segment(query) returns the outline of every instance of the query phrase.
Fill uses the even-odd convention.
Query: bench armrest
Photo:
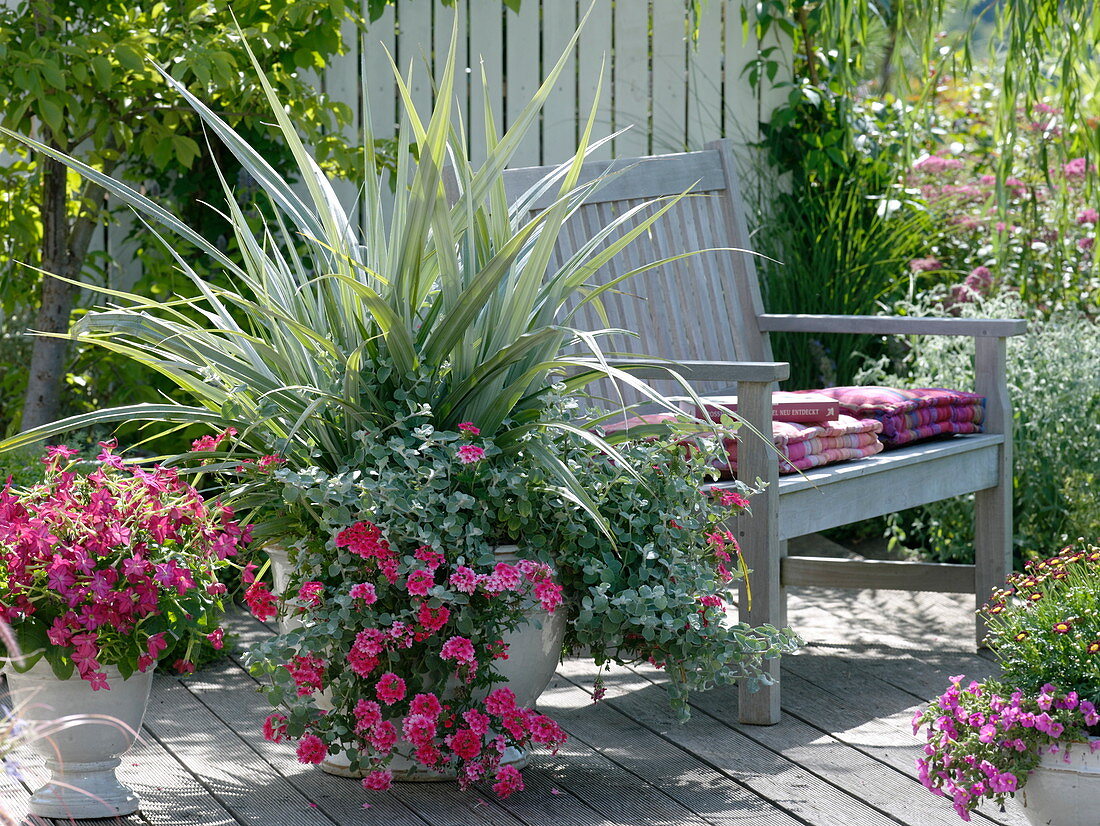
[[[791,367],[785,362],[674,361],[635,359],[607,359],[611,366],[626,370],[644,380],[668,379],[670,369],[688,381],[748,382],[769,383],[788,379]]]
[[[976,319],[891,316],[769,314],[758,315],[760,330],[774,332],[805,332],[886,335],[939,335],[968,336],[977,338],[1017,336],[1026,332],[1027,322],[1022,319]]]

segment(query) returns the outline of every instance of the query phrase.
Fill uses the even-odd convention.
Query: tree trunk
[[[90,240],[97,222],[95,214],[83,208],[71,227],[68,218],[67,167],[45,156],[38,161],[44,165],[43,184],[42,217],[43,231],[41,267],[43,271],[76,280],[82,270]],[[62,384],[69,352],[69,342],[65,339],[37,336],[33,344],[20,428],[25,431],[60,418]],[[40,304],[34,327],[35,332],[66,334],[69,329],[70,316],[79,290],[77,286],[49,276],[43,276],[40,291]],[[102,196],[99,186],[89,185],[84,192],[89,196]]]

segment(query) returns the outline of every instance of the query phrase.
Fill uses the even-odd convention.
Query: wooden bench
[[[785,588],[793,585],[973,593],[980,605],[1005,578],[1011,566],[1012,415],[1005,377],[1006,337],[1024,333],[1025,321],[861,316],[779,315],[765,313],[752,255],[715,248],[751,249],[730,144],[719,140],[700,152],[586,163],[582,181],[611,169],[622,171],[588,198],[564,229],[555,252],[562,262],[614,216],[652,199],[678,195],[689,188],[701,196],[685,198],[595,276],[600,283],[641,265],[691,250],[707,250],[635,277],[604,302],[612,326],[636,331],[638,340],[618,339],[604,349],[677,360],[679,372],[701,392],[736,383],[740,415],[761,433],[771,433],[770,391],[788,375],[788,364],[773,362],[768,333],[774,331],[901,335],[955,335],[975,338],[975,390],[987,398],[985,433],[911,445],[864,459],[811,470],[803,476],[779,477],[776,454],[761,438],[740,439],[740,478],[766,482],[765,492],[752,498],[752,514],[734,526],[753,578],[751,610],[742,592],[740,617],[749,624],[786,624]],[[786,556],[787,539],[968,493],[975,493],[975,565],[864,561]],[[738,715],[744,723],[775,724],[780,716],[779,662],[769,663],[773,683],[756,693],[741,690]],[[506,176],[512,202],[550,171],[550,167],[509,170]],[[664,370],[641,358],[621,361],[662,389],[675,392]],[[572,325],[586,330],[608,327],[594,312],[580,312]],[[552,192],[528,205],[534,213],[553,202]],[[975,636],[980,644],[984,631],[978,619]]]

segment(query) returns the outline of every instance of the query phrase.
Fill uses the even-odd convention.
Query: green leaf
[[[105,90],[112,88],[114,81],[114,71],[109,59],[102,55],[95,55],[90,61],[93,72],[100,89]]]
[[[73,676],[75,669],[75,663],[64,653],[67,649],[56,646],[48,646],[45,652],[45,656],[47,661],[50,665],[56,677],[61,680],[66,680]]]
[[[122,66],[127,69],[134,72],[141,71],[144,67],[143,59],[139,51],[132,46],[124,43],[118,45],[115,50],[115,55]]]
[[[62,106],[52,96],[48,98],[40,98],[38,107],[40,116],[56,137],[60,140],[64,134],[63,127],[64,122]]]

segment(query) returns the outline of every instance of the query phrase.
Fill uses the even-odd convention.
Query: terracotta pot
[[[1100,750],[1094,753],[1089,745],[1100,742],[1100,738],[1090,738],[1089,743],[1073,742],[1059,744],[1057,753],[1043,755],[1037,768],[1030,774],[1022,791],[1016,796],[1024,802],[1024,814],[1033,826],[1095,826],[1100,820]]]
[[[495,666],[515,695],[518,707],[532,707],[552,678],[559,660],[566,628],[566,611],[562,609],[550,614],[532,599],[526,613],[528,621],[502,637],[508,646],[509,659],[498,661]],[[393,772],[395,780],[409,782],[427,782],[451,780],[457,775],[436,773],[413,761],[411,754],[402,755],[400,742],[397,751],[388,768]],[[292,570],[287,550],[281,546],[269,544],[265,548],[271,560],[275,593],[281,596],[287,585]],[[366,772],[352,772],[348,758],[341,754],[329,756],[320,766],[328,774],[350,777],[362,777]],[[528,756],[524,750],[509,747],[502,756],[502,764],[522,768],[527,762]],[[497,562],[514,563],[520,559],[517,545],[505,545],[494,548]],[[282,631],[291,630],[302,622],[295,618],[281,618],[279,624]],[[326,692],[318,695],[318,708],[331,708]]]
[[[153,677],[153,669],[136,673],[124,681],[116,667],[102,666],[111,688],[95,691],[75,673],[69,679],[59,680],[43,657],[24,674],[7,668],[8,687],[14,702],[22,705],[21,717],[35,721],[52,721],[72,715],[94,715],[98,717],[68,726],[32,744],[32,748],[44,758],[51,779],[31,796],[30,812],[43,817],[69,819],[102,818],[131,814],[139,810],[139,799],[133,791],[118,781],[115,772],[121,757],[134,743],[146,709]]]

